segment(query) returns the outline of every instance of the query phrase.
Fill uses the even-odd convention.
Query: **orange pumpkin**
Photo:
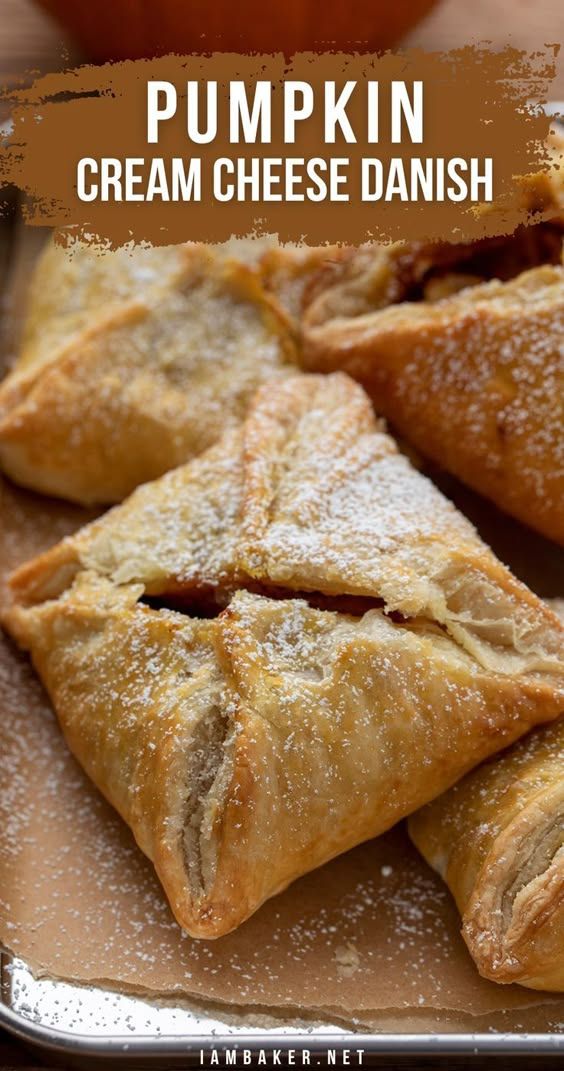
[[[393,46],[434,4],[436,0],[303,0],[278,0],[269,4],[262,0],[109,0],[40,0],[41,5],[57,18],[75,39],[88,57],[97,60],[149,57],[170,52],[186,53],[216,50],[243,52],[261,51],[270,52],[282,51],[288,55],[299,50],[379,51]]]

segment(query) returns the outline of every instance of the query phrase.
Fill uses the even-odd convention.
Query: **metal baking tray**
[[[551,1057],[564,1057],[564,1034],[518,1034],[498,1033],[476,1034],[359,1034],[336,1024],[291,1022],[251,1025],[233,1020],[226,1012],[170,1001],[150,1001],[139,996],[116,993],[106,989],[35,977],[25,962],[5,952],[0,952],[0,1025],[26,1044],[40,1049],[43,1059],[54,1062],[64,1061],[66,1066],[95,1067],[105,1060],[136,1067],[161,1066],[209,1067],[215,1049],[219,1067],[226,1066],[226,1050],[237,1055],[230,1057],[230,1066],[255,1066],[259,1058],[269,1067],[276,1051],[283,1067],[289,1050],[295,1050],[294,1066],[303,1066],[301,1052],[306,1051],[310,1066],[340,1066],[346,1049],[350,1067],[373,1066],[383,1058],[418,1058],[478,1056],[540,1057],[544,1063]]]

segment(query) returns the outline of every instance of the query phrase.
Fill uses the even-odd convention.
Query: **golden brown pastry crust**
[[[0,387],[0,465],[17,483],[87,504],[119,501],[139,484],[156,477],[201,452],[242,419],[251,396],[260,384],[287,374],[294,367],[295,349],[287,317],[263,288],[257,272],[238,262],[222,258],[205,247],[189,246],[158,251],[136,250],[131,254],[113,252],[99,259],[93,251],[80,250],[72,257],[49,248],[39,266],[21,361]],[[40,297],[53,270],[58,282],[49,303]],[[56,275],[61,256],[66,257],[64,273]]]
[[[185,263],[187,246],[125,248],[114,251],[95,250],[81,242],[74,242],[69,248],[54,237],[45,244],[30,281],[17,365],[18,370],[47,363],[57,357],[58,352],[73,339],[77,340],[83,330],[121,305],[135,299],[143,299],[153,286],[171,283]]]
[[[361,250],[333,272],[330,285],[326,279],[303,316],[303,362],[307,369],[326,372],[342,368],[365,386],[376,407],[410,443],[509,512],[559,542],[564,542],[564,359],[561,342],[564,329],[564,268],[552,262],[511,277],[523,256],[525,264],[560,255],[552,245],[561,223],[523,229],[510,254],[499,240],[467,246],[396,246],[388,250]],[[502,277],[455,291],[486,257],[487,272]]]
[[[538,729],[506,752],[474,771],[441,797],[409,819],[410,835],[429,863],[443,876],[452,891],[463,917],[463,935],[481,974],[498,982],[516,982],[534,989],[564,990],[564,718],[551,726]],[[564,621],[564,599],[551,599],[551,608]]]
[[[500,983],[516,982],[534,989],[564,991],[564,720],[537,731],[506,753],[474,771],[443,796],[410,819],[410,835],[427,860],[444,877],[455,898],[463,918],[463,935],[481,974]]]
[[[386,828],[455,781],[465,771],[536,724],[556,717],[563,705],[562,631],[557,618],[499,564],[471,527],[425,478],[413,471],[378,424],[361,389],[344,376],[287,378],[276,391],[260,390],[241,429],[203,456],[137,492],[129,501],[14,574],[14,603],[4,616],[6,626],[31,656],[50,694],[69,745],[92,778],[130,824],[143,850],[152,858],[179,923],[195,936],[212,937],[226,933],[299,875]],[[188,614],[142,604],[147,594],[181,602]],[[210,600],[228,607],[210,621],[189,615],[210,609]],[[355,615],[342,610],[343,595],[359,599]]]
[[[334,264],[340,263],[347,255],[346,251],[335,246],[317,247],[282,247],[278,246],[267,249],[259,259],[259,270],[266,290],[274,296],[298,329],[304,306],[308,301],[308,292],[324,272]]]

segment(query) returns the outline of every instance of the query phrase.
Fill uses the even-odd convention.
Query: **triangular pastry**
[[[430,864],[443,876],[454,896],[463,918],[462,933],[481,974],[500,983],[514,982],[536,989],[564,992],[564,718],[555,724],[539,729],[465,777],[448,792],[410,818],[409,827],[412,838]],[[557,610],[564,619],[564,603]]]
[[[131,826],[142,848],[153,860],[179,923],[196,937],[225,934],[296,877],[388,827],[454,782],[461,774],[541,721],[551,721],[564,707],[562,633],[557,617],[504,569],[457,510],[402,457],[375,418],[364,392],[345,376],[298,376],[259,391],[241,428],[204,455],[138,491],[120,507],[16,572],[12,580],[13,603],[4,616],[7,628],[30,653],[52,699],[69,745],[92,778]]]
[[[38,268],[21,360],[0,387],[0,464],[9,476],[28,487],[87,504],[119,501],[141,483],[158,476],[203,451],[243,418],[248,402],[259,385],[292,371],[296,355],[288,319],[271,295],[266,293],[255,270],[198,245],[159,251],[139,250],[102,256],[83,249],[68,258],[49,300],[38,297],[52,286],[45,273],[52,268],[53,251],[49,248]]]
[[[564,543],[564,365],[561,342],[564,331],[564,268],[561,263],[564,225],[561,218],[518,229],[513,236],[462,245],[404,245],[355,251],[321,275],[303,315],[303,365],[310,370],[324,372],[342,369],[361,382],[380,411],[405,440],[508,511],[556,541]]]

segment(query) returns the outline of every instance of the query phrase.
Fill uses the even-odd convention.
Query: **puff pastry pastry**
[[[216,937],[229,931],[296,877],[383,830],[454,782],[463,773],[537,723],[553,719],[563,708],[562,630],[557,617],[502,566],[455,508],[409,463],[375,419],[369,400],[347,376],[296,376],[260,390],[243,425],[198,458],[138,491],[120,507],[17,571],[12,580],[13,603],[3,616],[6,626],[31,657],[51,697],[69,745],[90,776],[127,821],[156,868],[179,923],[194,936]]]
[[[410,819],[410,835],[426,859],[445,879],[454,896],[463,918],[462,933],[481,974],[500,983],[516,982],[534,989],[564,991],[564,722],[561,718],[556,724],[533,733],[502,756],[483,765],[442,796]]]
[[[463,917],[463,936],[482,975],[500,983],[517,982],[530,988],[564,991],[564,718],[553,725],[536,730],[505,753],[475,770],[440,798],[409,819],[410,835],[427,860],[446,879]],[[549,600],[553,609],[564,621],[564,600]]]
[[[205,247],[185,246],[101,255],[80,247],[71,256],[51,245],[38,266],[20,361],[0,388],[0,463],[8,475],[25,486],[86,504],[119,501],[139,484],[162,474],[210,446],[225,429],[240,421],[257,386],[291,371],[296,354],[287,317],[262,285],[257,272],[239,262],[220,257]]]
[[[563,225],[560,218],[521,229],[508,239],[490,239],[469,245],[418,245],[360,250],[321,274],[311,293],[303,321],[305,367],[318,372],[342,369],[364,384],[376,407],[408,442],[508,511],[556,541],[564,542],[564,268],[561,263]]]

